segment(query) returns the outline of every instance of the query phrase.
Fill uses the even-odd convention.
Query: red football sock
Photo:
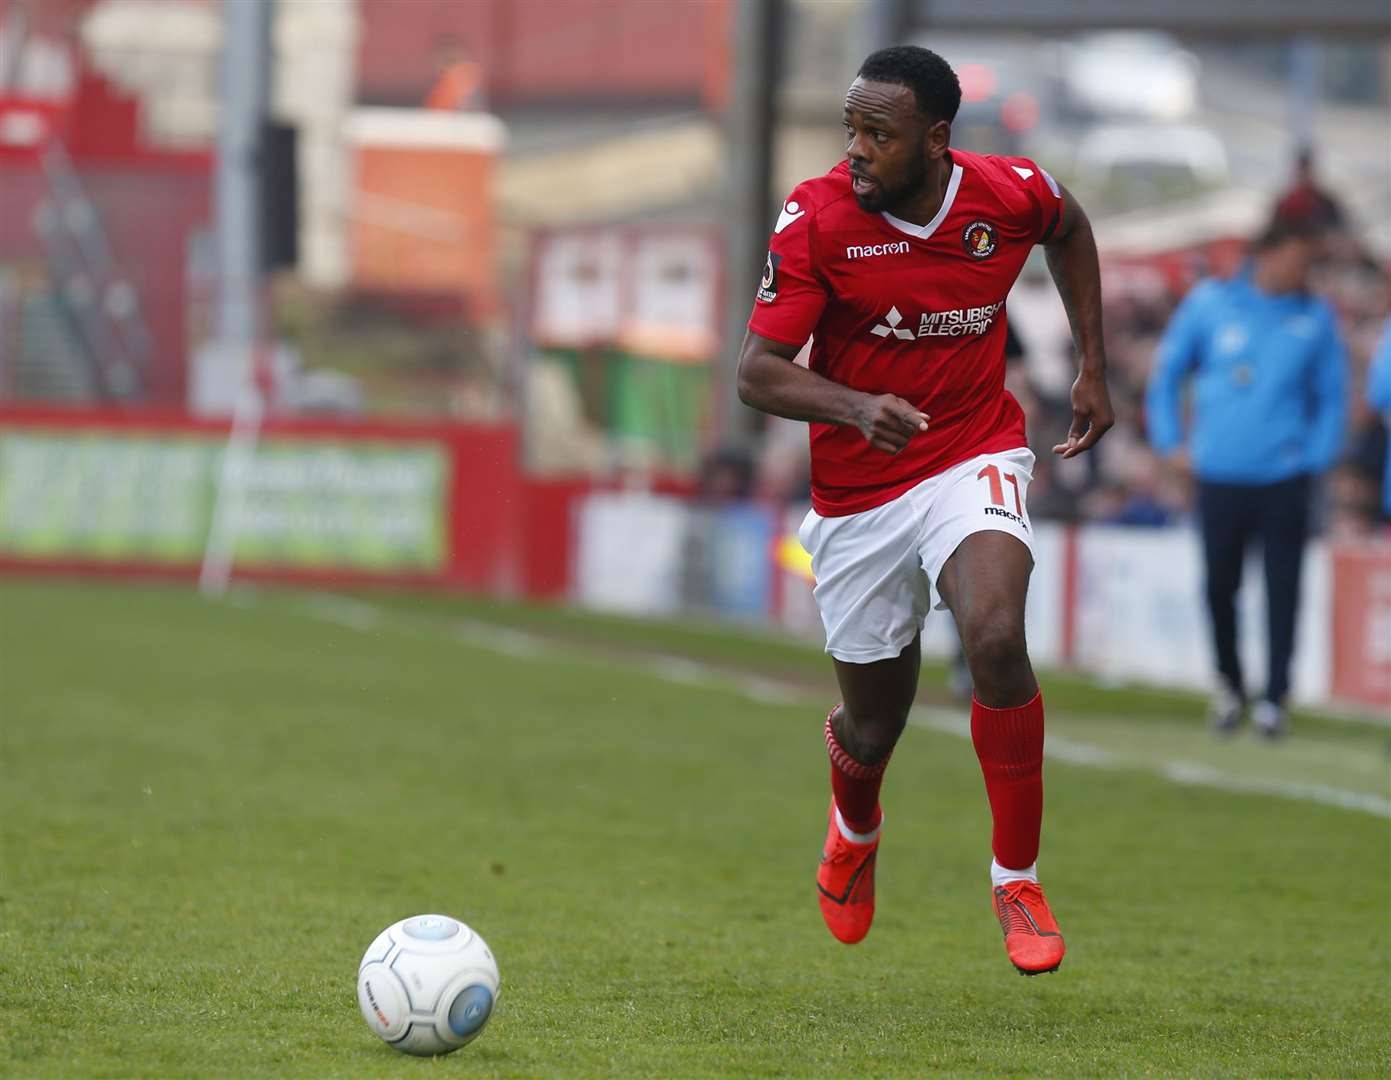
[[[888,758],[871,766],[854,760],[841,746],[835,736],[829,714],[825,726],[825,737],[831,764],[831,781],[835,803],[846,826],[855,833],[869,833],[878,827],[882,819],[882,813],[879,807],[879,793]]]
[[[1040,691],[1025,705],[1000,710],[985,706],[973,697],[971,721],[972,740],[981,765],[993,818],[992,845],[995,859],[1003,868],[1023,870],[1030,867],[1037,861],[1042,817],[1042,771],[1044,728],[1044,711]]]

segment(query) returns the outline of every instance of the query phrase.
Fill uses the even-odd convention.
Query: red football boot
[[[835,805],[832,801],[828,831],[817,876],[817,886],[821,911],[827,927],[838,940],[848,944],[859,942],[869,931],[875,912],[875,883],[874,874],[879,834],[870,843],[855,843],[843,838],[835,819]]]
[[[1064,940],[1039,885],[1025,880],[1017,880],[993,887],[993,904],[1004,934],[1005,946],[1009,958],[1022,975],[1030,976],[1057,971],[1065,952]]]

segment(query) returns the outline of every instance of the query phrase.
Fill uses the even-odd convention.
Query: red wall
[[[1335,698],[1391,709],[1391,543],[1367,543],[1362,545],[1335,545],[1332,550],[1333,590],[1332,617],[1332,693]]]
[[[395,104],[421,104],[443,67],[445,44],[453,38],[482,69],[489,107],[625,99],[678,101],[721,108],[728,71],[732,0],[409,0],[409,18],[403,17],[403,0],[362,0],[359,66],[359,101]]]

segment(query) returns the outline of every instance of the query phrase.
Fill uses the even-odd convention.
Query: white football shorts
[[[826,651],[840,661],[866,663],[898,656],[921,630],[930,610],[945,608],[935,584],[943,566],[967,536],[984,531],[1002,531],[1018,537],[1034,555],[1026,498],[1035,458],[1031,450],[1020,449],[974,457],[925,480],[884,505],[856,514],[825,518],[810,510],[800,527],[799,540],[812,557],[814,596],[826,633]]]

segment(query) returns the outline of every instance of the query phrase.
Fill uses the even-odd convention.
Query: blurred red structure
[[[238,577],[314,585],[379,584],[449,587],[500,594],[520,594],[536,598],[564,597],[570,590],[573,506],[592,486],[579,477],[539,482],[523,476],[518,463],[515,428],[505,425],[467,425],[284,418],[275,416],[263,426],[262,440],[317,445],[406,448],[412,444],[439,448],[446,462],[446,484],[440,494],[446,541],[442,561],[435,569],[371,571],[336,565],[330,553],[318,566],[261,564],[237,569]],[[178,439],[220,445],[229,432],[229,420],[197,418],[175,409],[104,410],[43,407],[0,407],[0,431],[9,435],[77,440]],[[145,556],[68,555],[43,557],[0,549],[0,572],[80,573],[107,576],[197,578],[198,562],[160,559],[152,548]]]
[[[1340,545],[1333,549],[1333,578],[1332,691],[1335,698],[1391,708],[1391,543],[1357,545]]]
[[[497,154],[502,145],[503,127],[490,117],[423,110],[361,109],[350,126],[355,172],[354,213],[350,231],[355,288],[421,296],[458,294],[473,318],[489,316],[496,309],[496,225],[492,193]]]
[[[138,103],[117,93],[103,78],[83,71],[69,101],[0,97],[0,129],[9,136],[0,142],[0,187],[4,192],[4,213],[0,215],[0,262],[42,264],[47,257],[41,235],[35,228],[36,214],[51,192],[43,158],[54,140],[60,140],[104,230],[114,258],[137,293],[152,340],[152,355],[145,375],[146,399],[164,405],[184,403],[188,344],[188,251],[193,233],[207,223],[211,210],[211,154],[155,150],[141,143]]]
[[[704,106],[715,111],[723,107],[728,83],[731,0],[705,0],[699,3],[653,3],[646,0],[487,0],[410,0],[410,18],[402,18],[401,0],[362,0],[359,66],[359,101],[412,106],[423,103],[443,72],[464,53],[483,69],[482,98],[490,109],[557,103],[599,104],[627,100]]]

